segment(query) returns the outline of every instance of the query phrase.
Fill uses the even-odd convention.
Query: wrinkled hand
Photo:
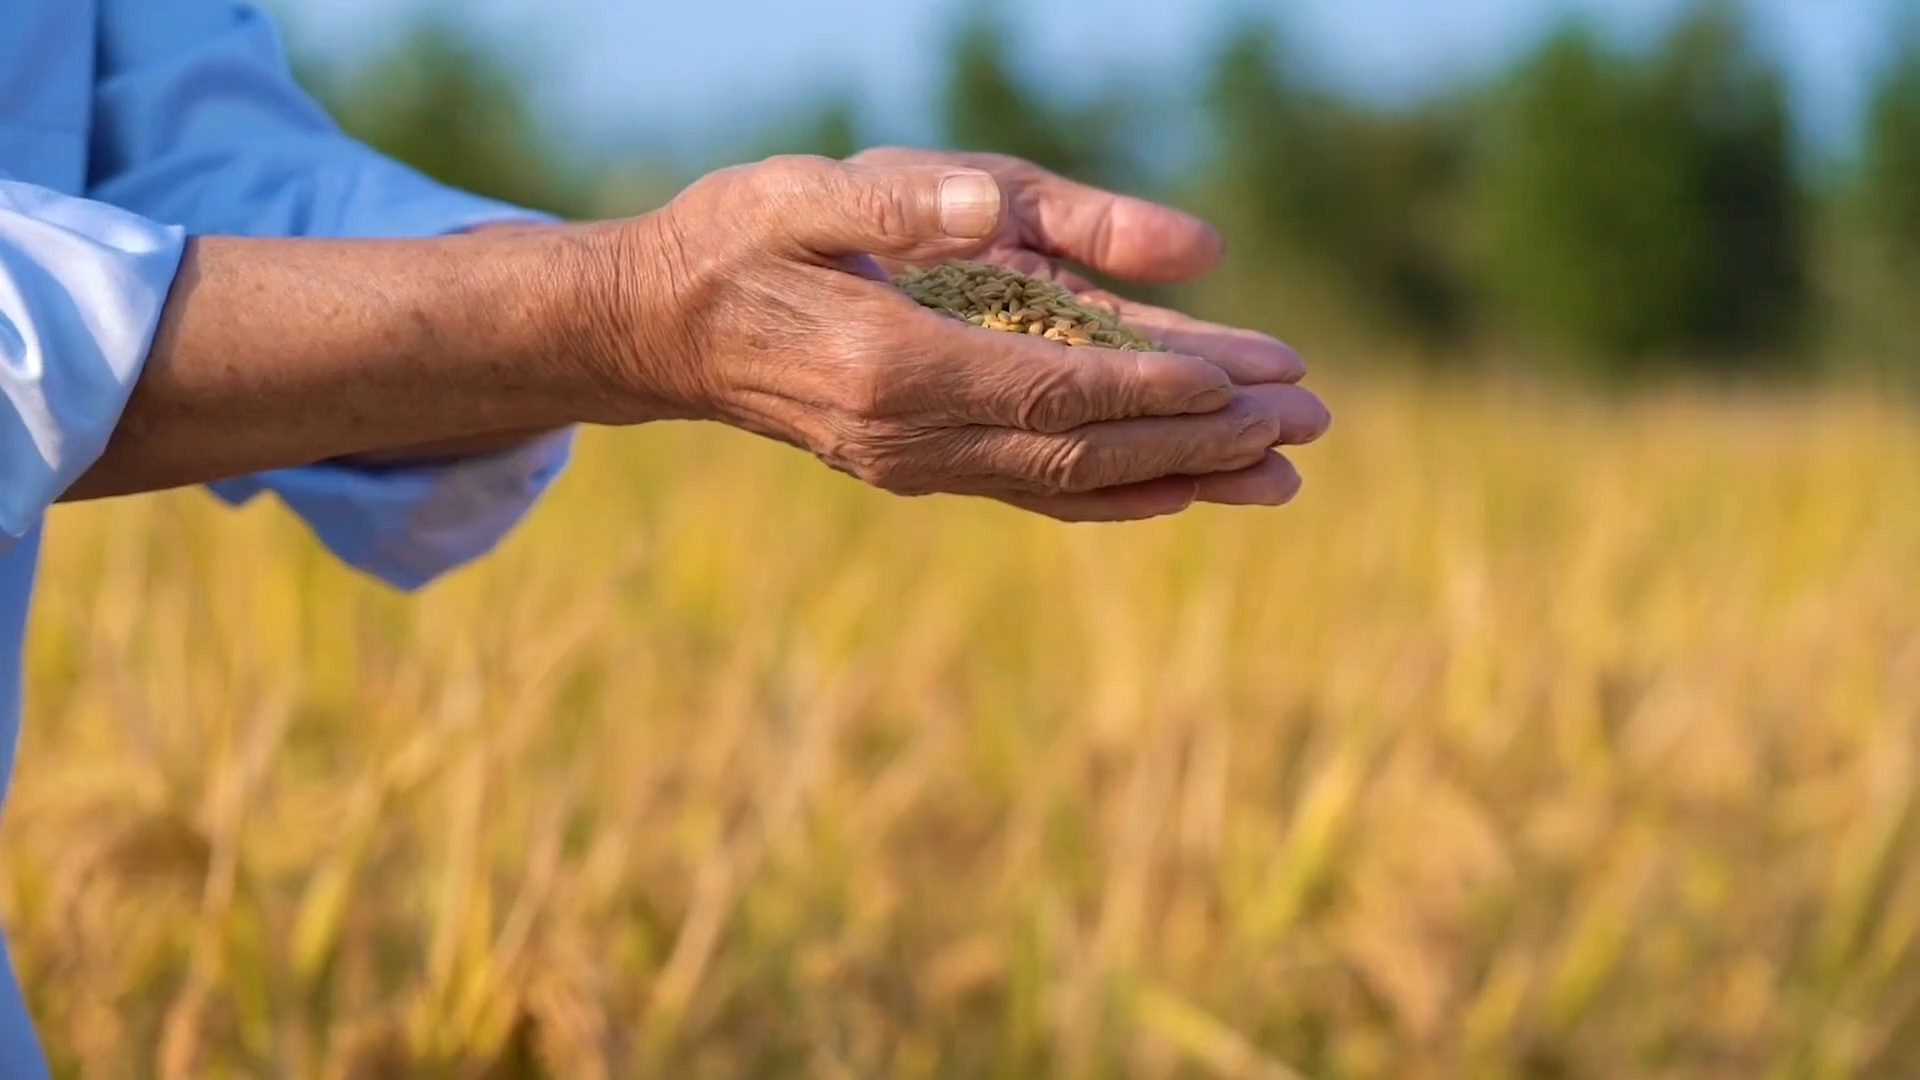
[[[1057,175],[1022,159],[996,154],[878,148],[854,156],[853,162],[890,167],[937,166],[980,169],[994,176],[1004,193],[1007,210],[999,228],[974,258],[1054,281],[1074,292],[1080,299],[1117,311],[1126,322],[1169,349],[1212,361],[1243,385],[1300,381],[1307,371],[1297,351],[1264,333],[1197,320],[1180,312],[1128,300],[1098,288],[1070,267],[1085,267],[1115,279],[1156,284],[1190,281],[1216,268],[1223,254],[1223,241],[1208,223],[1170,207],[1097,189]],[[1265,501],[1247,496],[1273,489],[1292,478],[1292,467],[1275,453],[1250,475],[1209,477],[1199,482],[1200,501],[1235,503]],[[898,274],[904,267],[894,262],[885,271]]]
[[[1113,278],[1142,283],[1176,283],[1195,279],[1215,269],[1224,253],[1221,237],[1208,223],[1173,208],[1100,190],[1062,177],[1029,162],[1004,155],[880,147],[854,156],[852,162],[881,167],[933,167],[977,169],[993,175],[1004,193],[1006,211],[998,229],[971,257],[1057,282],[1085,298],[1120,311],[1126,321],[1168,347],[1210,359],[1230,370],[1240,383],[1297,382],[1307,371],[1295,350],[1266,334],[1205,322],[1171,310],[1132,302],[1100,290],[1062,263],[1085,267]],[[903,267],[896,262],[887,271],[897,274]]]
[[[891,165],[782,158],[718,172],[693,185],[665,209],[618,231],[618,265],[628,267],[626,288],[612,305],[614,376],[619,384],[649,387],[672,413],[720,420],[805,448],[834,467],[897,494],[956,493],[987,496],[1065,520],[1122,520],[1178,512],[1201,495],[1223,502],[1278,504],[1293,497],[1299,478],[1270,448],[1315,439],[1328,423],[1322,403],[1297,385],[1298,360],[1282,347],[1216,349],[1217,358],[1083,348],[982,329],[921,308],[875,274],[871,258],[920,264],[980,255],[1023,213],[1008,214],[992,174],[944,163]],[[1177,348],[1199,340],[1185,326],[1148,324]]]

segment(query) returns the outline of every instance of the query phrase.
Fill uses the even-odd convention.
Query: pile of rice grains
[[[970,262],[952,262],[900,275],[894,282],[907,296],[923,306],[991,330],[1035,335],[1072,346],[1092,346],[1139,351],[1154,351],[1156,343],[1123,325],[1114,312],[1080,302],[1067,288],[1002,267]]]

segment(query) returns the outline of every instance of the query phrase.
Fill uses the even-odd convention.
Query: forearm
[[[555,431],[550,428],[494,432],[427,443],[413,443],[395,448],[357,453],[337,459],[348,466],[378,468],[440,465],[510,452],[526,446]]]
[[[201,239],[191,242],[148,359],[105,452],[64,498],[85,499],[162,489],[344,457],[416,453],[423,445],[470,452],[594,417],[598,392],[590,365],[596,272],[594,249],[583,230],[545,230],[403,241]]]
[[[367,466],[402,466],[448,462],[507,452],[529,444],[550,433],[552,428],[491,433],[424,444],[412,444],[393,449],[356,454],[344,459],[348,464]],[[500,236],[527,235],[553,231],[553,225],[521,221],[491,222],[467,231],[470,235]]]

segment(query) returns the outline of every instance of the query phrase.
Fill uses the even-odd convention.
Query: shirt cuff
[[[142,371],[184,250],[185,232],[109,207],[11,181],[0,175],[0,553],[30,534],[49,505],[63,494],[102,454]]]
[[[308,523],[318,540],[343,562],[403,590],[416,591],[441,576],[490,552],[538,501],[570,460],[574,432],[565,428],[510,451],[446,464],[371,468],[329,462],[213,483],[207,486],[229,505],[240,506],[264,492],[271,492]]]
[[[564,468],[571,455],[572,429],[565,429],[508,452],[432,466],[365,466],[329,461],[208,484],[211,490],[230,505],[239,505],[270,491],[305,522],[322,544],[343,562],[402,590],[413,591],[488,553],[515,527]],[[504,223],[553,224],[558,218],[435,184],[384,160],[372,156],[358,175],[359,192],[379,212],[356,214],[353,227],[332,229],[332,235],[381,237],[446,235]]]
[[[329,461],[208,484],[217,497],[236,507],[268,491],[305,521],[318,540],[342,562],[402,590],[417,591],[442,576],[489,553],[522,520],[570,461],[573,431],[570,427],[504,453],[427,466],[368,466]],[[554,224],[560,218],[431,184],[412,189],[400,184],[386,190],[380,224],[369,235],[404,236],[449,235],[500,223]],[[398,195],[401,190],[418,190],[419,202]]]

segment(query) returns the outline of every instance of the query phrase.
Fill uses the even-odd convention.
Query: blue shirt
[[[534,215],[444,188],[346,138],[292,81],[277,37],[262,14],[233,0],[6,0],[0,19],[0,798],[11,766],[19,718],[22,638],[45,511],[99,456],[140,373],[188,234],[379,237],[436,235]],[[365,470],[326,463],[210,485],[217,496],[236,504],[270,492],[305,519],[319,539],[345,562],[403,588],[414,588],[491,548],[561,470],[571,439],[563,432],[513,453],[433,468]],[[0,943],[0,1078],[42,1078],[47,1071]]]

